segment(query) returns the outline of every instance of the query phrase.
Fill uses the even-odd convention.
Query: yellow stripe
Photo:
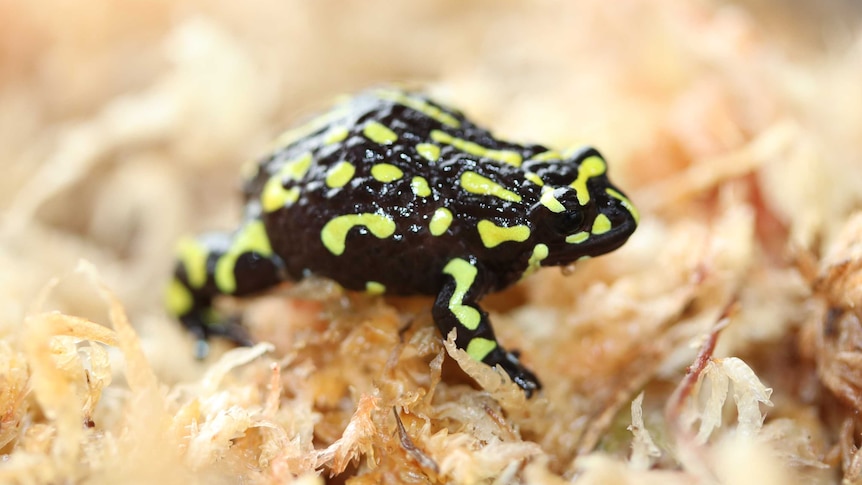
[[[431,195],[431,190],[426,179],[420,176],[414,176],[411,181],[411,188],[414,194],[418,197],[427,197]]]
[[[403,177],[403,171],[394,165],[386,163],[379,163],[372,166],[371,172],[372,177],[378,181],[385,183],[396,181]]]
[[[606,193],[615,198],[620,200],[622,206],[628,210],[631,214],[636,223],[639,223],[639,212],[637,209],[629,199],[621,193],[611,188],[607,188]]]
[[[544,182],[543,181],[537,174],[532,172],[529,172],[524,175],[525,179],[539,186],[544,186]]]
[[[325,181],[326,185],[331,188],[339,188],[349,183],[355,173],[355,166],[347,161],[341,161],[329,169]]]
[[[481,322],[481,316],[478,310],[470,306],[463,304],[464,297],[474,282],[477,274],[478,270],[466,260],[460,258],[456,258],[448,262],[442,272],[451,276],[455,279],[456,287],[450,299],[448,307],[450,311],[454,314],[459,323],[470,330],[475,330]]]
[[[174,277],[165,290],[164,301],[165,299],[165,306],[171,315],[176,316],[182,316],[188,313],[193,307],[193,297],[189,289],[178,280]]]
[[[530,158],[530,161],[544,162],[545,161],[560,160],[564,157],[556,150],[549,150],[538,154]]]
[[[565,211],[565,207],[563,205],[555,196],[555,190],[550,187],[544,187],[542,195],[540,199],[540,203],[554,213],[560,213]]]
[[[580,163],[577,179],[569,185],[576,191],[579,204],[583,206],[587,204],[590,199],[590,195],[586,185],[590,178],[599,176],[605,173],[606,167],[604,160],[597,156],[592,156]]]
[[[530,235],[530,230],[528,226],[520,225],[509,227],[498,226],[489,220],[481,220],[477,225],[477,229],[484,246],[488,248],[492,248],[509,241],[522,242],[528,239]]]
[[[593,235],[600,235],[606,233],[611,230],[612,224],[608,217],[604,214],[599,214],[594,220],[594,222],[591,231]]]
[[[368,138],[376,143],[383,145],[388,145],[394,143],[398,138],[397,134],[387,127],[380,123],[375,121],[369,121],[363,129],[363,134]]]
[[[430,104],[422,99],[413,97],[399,91],[391,90],[378,90],[377,95],[382,99],[392,101],[418,111],[435,120],[445,125],[455,128],[460,128],[460,122],[453,116],[437,107]]]
[[[521,202],[521,196],[507,189],[498,183],[475,172],[469,171],[465,171],[460,178],[460,183],[463,189],[469,192],[482,195],[494,196],[507,201],[514,202]]]
[[[549,249],[547,245],[541,243],[534,246],[532,254],[528,261],[528,265],[522,276],[522,278],[526,277],[536,272],[541,266],[541,262],[549,256]]]
[[[229,294],[236,291],[236,280],[234,271],[237,260],[241,254],[253,252],[265,257],[272,255],[272,250],[263,221],[255,220],[246,224],[234,236],[228,251],[221,256],[216,263],[214,276],[216,285],[222,293]]]
[[[475,360],[481,362],[489,353],[495,349],[498,345],[496,341],[478,337],[471,339],[466,348],[466,353]]]
[[[429,229],[432,235],[439,236],[447,231],[453,220],[453,216],[451,211],[445,208],[438,208],[434,213],[429,224]]]
[[[391,236],[395,231],[395,223],[390,217],[379,214],[369,213],[364,213],[360,214],[349,214],[336,217],[326,223],[321,232],[321,240],[325,247],[333,254],[337,256],[344,254],[347,234],[353,228],[359,226],[365,226],[376,237],[382,239]]]
[[[184,265],[189,285],[193,288],[200,288],[206,283],[207,275],[206,263],[208,255],[208,249],[199,241],[190,237],[185,237],[179,241],[177,248],[177,253],[179,261]]]
[[[440,154],[440,147],[436,145],[428,143],[420,143],[416,145],[416,149],[419,155],[431,162],[435,162],[439,160]]]
[[[522,157],[519,153],[509,150],[501,150],[491,149],[470,141],[455,137],[441,130],[432,130],[430,135],[431,139],[439,143],[450,145],[466,153],[480,157],[488,158],[497,161],[519,167],[522,162]]]

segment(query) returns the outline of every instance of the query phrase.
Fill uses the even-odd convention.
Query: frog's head
[[[638,212],[628,198],[607,179],[607,164],[597,150],[591,148],[585,148],[562,162],[537,162],[524,164],[524,169],[540,178],[542,183],[542,195],[539,202],[532,207],[532,219],[537,222],[534,226],[536,242],[548,245],[548,257],[540,263],[545,266],[566,264],[585,256],[597,256],[614,250],[624,244],[634,231],[638,222]]]

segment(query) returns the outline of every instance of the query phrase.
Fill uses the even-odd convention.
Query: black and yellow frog
[[[457,329],[456,344],[473,358],[492,366],[500,365],[528,395],[541,387],[537,378],[497,342],[487,315],[477,303],[485,294],[505,288],[543,266],[562,265],[617,249],[631,236],[638,222],[638,213],[628,198],[608,181],[606,162],[594,148],[584,148],[565,155],[538,145],[521,145],[498,140],[454,110],[444,107],[419,94],[392,89],[376,89],[359,94],[303,126],[282,135],[245,185],[246,212],[240,228],[232,233],[214,233],[181,242],[174,277],[167,291],[167,306],[198,339],[202,350],[208,337],[219,335],[247,344],[242,328],[214,315],[210,305],[216,295],[245,295],[265,290],[285,280],[297,280],[313,274],[331,279],[348,289],[377,294],[434,295],[433,318],[443,336]]]

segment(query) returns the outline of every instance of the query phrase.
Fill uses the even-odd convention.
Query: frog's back
[[[480,220],[492,221],[499,227],[530,226],[524,206],[539,199],[538,188],[525,181],[519,168],[522,161],[547,150],[539,145],[523,146],[499,141],[457,112],[442,107],[425,98],[397,91],[377,90],[356,97],[283,136],[275,153],[261,163],[258,174],[248,183],[246,191],[251,204],[259,203],[272,247],[284,261],[287,273],[296,280],[311,273],[331,278],[350,289],[384,288],[388,293],[438,293],[444,264],[455,256],[478,256],[489,251],[474,228]],[[513,261],[521,257],[525,250],[515,245],[503,245],[495,249],[494,259]],[[504,283],[492,285],[502,287],[518,277],[519,271],[514,269]]]
[[[246,185],[247,213],[236,232],[207,234],[181,244],[174,277],[168,292],[167,306],[198,339],[199,349],[205,349],[208,336],[223,335],[241,343],[250,343],[241,327],[213,317],[212,300],[222,294],[241,296],[265,290],[288,278],[297,280],[311,274],[329,277],[349,289],[400,294],[437,294],[431,313],[443,337],[457,330],[456,345],[475,360],[501,368],[529,395],[541,387],[537,378],[519,362],[517,353],[509,352],[497,342],[487,314],[479,305],[481,298],[545,266],[562,265],[615,250],[625,242],[636,228],[639,215],[629,199],[608,181],[606,160],[590,146],[564,155],[537,145],[522,146],[498,140],[454,111],[446,109],[421,96],[390,90],[376,90],[356,96],[328,113],[283,136]]]

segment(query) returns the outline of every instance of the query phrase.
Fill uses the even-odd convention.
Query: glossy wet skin
[[[446,109],[419,95],[389,89],[363,93],[280,138],[272,154],[262,161],[256,174],[246,180],[246,219],[234,233],[217,233],[183,243],[168,294],[168,306],[199,339],[221,334],[245,343],[236,326],[223,324],[210,310],[212,299],[220,294],[242,295],[261,291],[286,279],[297,280],[312,274],[331,278],[346,288],[374,293],[437,295],[432,314],[443,336],[457,329],[456,344],[476,360],[501,367],[529,394],[540,387],[537,378],[496,342],[489,320],[477,303],[486,294],[506,287],[543,266],[562,265],[615,250],[635,231],[638,215],[630,201],[608,181],[606,162],[592,147],[565,156],[539,145],[520,145],[499,140],[455,111]]]

